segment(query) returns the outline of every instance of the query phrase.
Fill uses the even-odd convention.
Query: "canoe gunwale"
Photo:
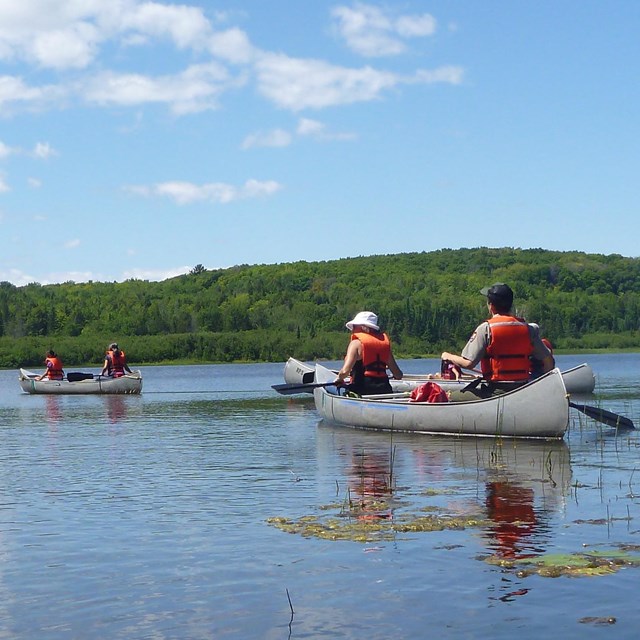
[[[591,366],[585,362],[561,371],[567,392],[576,395],[588,395],[594,392],[595,386],[595,377]],[[458,390],[463,386],[476,379],[478,376],[464,376],[461,382],[436,378],[428,378],[428,374],[405,374],[402,380],[391,380],[392,387],[398,391],[409,391],[423,383],[430,381],[436,382],[446,390]],[[304,384],[313,382],[315,378],[315,367],[290,356],[286,362],[284,368],[284,381],[289,384]],[[299,393],[312,393],[312,389],[302,389]]]

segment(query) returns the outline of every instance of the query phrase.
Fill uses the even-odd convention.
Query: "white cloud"
[[[74,249],[80,246],[81,242],[79,239],[73,239],[66,241],[63,245],[65,249]]]
[[[300,118],[293,133],[278,128],[268,132],[260,132],[252,134],[246,137],[241,145],[243,149],[247,149],[255,147],[286,147],[293,143],[295,136],[312,138],[318,140],[326,141],[331,140],[350,140],[355,139],[356,135],[348,133],[332,133],[327,131],[326,125],[321,122],[307,118]]]
[[[35,145],[33,152],[33,155],[38,158],[45,159],[59,154],[53,149],[49,143],[40,143],[40,142]]]
[[[134,3],[128,11],[123,11],[118,31],[132,31],[139,34],[155,37],[169,37],[177,47],[183,49],[189,47],[199,48],[203,46],[211,32],[211,26],[200,8],[183,5],[168,5],[152,2]]]
[[[10,188],[8,184],[4,175],[0,173],[0,193],[4,193],[10,191]]]
[[[276,129],[264,133],[260,132],[252,134],[246,137],[241,146],[244,149],[255,147],[285,147],[290,145],[292,141],[292,135],[289,133],[281,129]]]
[[[29,2],[13,3],[7,1],[0,3],[0,60],[22,59],[44,68],[63,69],[86,68],[97,58],[102,45],[111,40],[120,40],[126,43],[145,42],[150,38],[167,38],[179,48],[203,48],[211,31],[211,26],[200,8],[179,4],[163,4],[155,2],[140,2],[136,0],[86,0],[82,1],[56,0],[30,0]]]
[[[325,129],[325,125],[320,122],[306,118],[301,118],[298,122],[297,129],[297,133],[304,136],[307,135],[318,135],[322,133]]]
[[[217,109],[222,95],[255,79],[259,93],[277,106],[294,111],[323,108],[379,99],[383,92],[403,83],[432,82],[453,82],[443,70],[420,71],[407,78],[369,67],[359,68],[340,67],[318,59],[299,59],[255,48],[244,30],[227,25],[219,31],[199,6],[136,0],[33,0],[17,3],[0,0],[0,60],[33,64],[41,70],[52,69],[58,71],[59,84],[28,85],[20,76],[0,75],[0,117],[24,107],[33,110],[66,106],[71,99],[102,107],[138,107],[151,104],[166,105],[176,116]],[[391,55],[403,52],[406,39],[431,35],[436,29],[435,19],[427,13],[407,15],[357,1],[353,6],[340,5],[331,10],[337,31],[354,50],[369,56]],[[158,46],[168,43],[180,50],[189,50],[193,55],[212,56],[206,63],[190,65],[181,72],[152,74],[132,66],[138,62],[147,63],[143,56],[127,59],[127,47]],[[287,146],[286,134],[272,132],[249,137],[244,144],[248,146]],[[109,59],[100,57],[114,51],[118,56],[118,71],[109,69]],[[153,51],[154,59],[162,61],[166,50]],[[226,20],[227,15],[211,12],[214,20]],[[65,76],[62,72],[67,69],[75,73]],[[236,65],[234,72],[225,65]]]
[[[319,108],[375,99],[383,89],[394,86],[397,80],[393,73],[377,71],[369,67],[358,69],[351,69],[335,66],[319,60],[292,58],[282,54],[267,54],[262,56],[256,65],[259,92],[279,106],[296,111],[308,108]]]
[[[249,179],[240,188],[226,183],[210,183],[199,185],[182,181],[170,181],[148,186],[141,185],[127,187],[125,190],[133,194],[148,197],[167,197],[179,205],[184,205],[199,202],[209,202],[215,204],[227,204],[234,201],[271,195],[282,189],[282,185],[274,181],[261,181]]]
[[[403,39],[415,37],[422,37],[432,35],[436,29],[436,21],[430,14],[412,15],[401,15],[396,17],[390,12],[372,5],[356,2],[353,7],[341,6],[334,7],[331,12],[332,17],[336,20],[336,31],[345,41],[352,50],[364,56],[371,57],[391,56],[403,53],[407,49]]]
[[[217,32],[211,35],[208,42],[208,49],[212,55],[234,64],[246,64],[251,62],[257,52],[251,43],[246,33],[237,28],[233,28],[223,31]]]
[[[14,154],[20,150],[13,148],[0,141],[0,159],[3,159],[9,157],[9,156]]]
[[[317,109],[378,99],[383,92],[402,84],[431,83],[439,82],[457,84],[461,81],[463,70],[458,67],[444,67],[432,70],[419,70],[412,76],[404,76],[389,72],[376,70],[369,66],[357,69],[336,66],[319,60],[292,58],[282,54],[265,54],[256,62],[256,71],[259,91],[267,98],[279,106],[294,111],[298,111],[309,108]]]
[[[67,95],[67,89],[54,85],[47,85],[39,87],[31,87],[25,84],[22,78],[4,75],[6,76],[0,76],[0,115],[9,115],[14,104],[20,103],[27,104],[29,108],[38,109],[48,105],[59,103]]]
[[[42,185],[42,181],[36,178],[30,177],[28,179],[28,184],[30,188],[35,189],[39,189]]]
[[[81,90],[87,102],[103,105],[114,105],[135,106],[147,103],[163,103],[169,105],[172,111],[177,114],[194,113],[216,108],[218,96],[229,86],[236,82],[230,79],[225,69],[217,63],[212,62],[207,64],[193,65],[178,75],[152,77],[139,74],[118,74],[111,72],[102,73],[89,81]]]
[[[161,281],[188,273],[192,267],[184,266],[161,270],[159,269],[130,269],[123,272],[122,276],[122,280],[130,279],[134,279],[154,281]]]

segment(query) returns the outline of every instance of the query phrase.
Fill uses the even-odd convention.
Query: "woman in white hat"
[[[351,381],[347,387],[349,391],[362,395],[370,395],[392,393],[387,368],[391,371],[394,379],[401,379],[403,375],[392,353],[389,337],[379,329],[377,314],[367,311],[361,311],[345,325],[352,333],[344,363],[338,374],[337,382],[342,383],[346,377],[351,376]]]

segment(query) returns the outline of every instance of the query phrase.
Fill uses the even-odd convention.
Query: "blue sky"
[[[594,0],[326,2],[311,0],[238,0],[177,3],[129,0],[0,0],[0,278],[20,286],[32,282],[161,280],[203,264],[207,269],[478,246],[532,248],[639,256],[640,95],[638,34],[640,3],[630,0],[607,3]]]

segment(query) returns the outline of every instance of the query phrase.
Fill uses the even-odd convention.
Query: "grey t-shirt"
[[[490,342],[490,327],[489,322],[485,321],[479,325],[469,339],[462,351],[461,356],[471,361],[470,367],[473,368],[485,357],[487,348]],[[533,347],[533,351],[531,357],[539,360],[543,360],[553,355],[542,341],[538,325],[530,322],[528,325],[530,337]]]

